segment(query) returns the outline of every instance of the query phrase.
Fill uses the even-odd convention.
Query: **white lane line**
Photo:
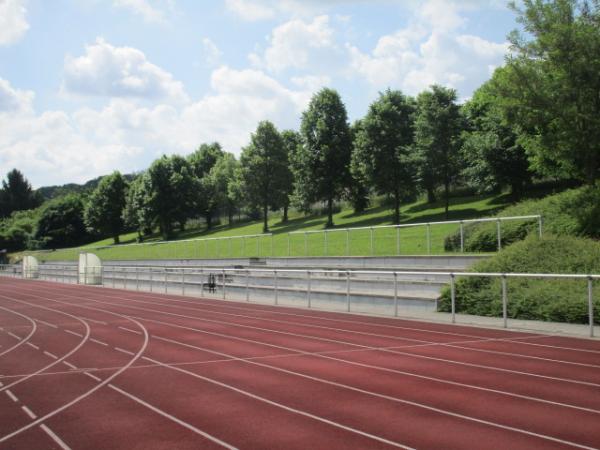
[[[374,347],[363,346],[359,344],[351,344],[355,347],[359,347],[365,350],[379,350],[386,353],[401,355],[413,358],[429,360],[442,362],[450,364],[489,370],[532,377],[588,386],[595,387],[600,387],[600,384],[596,383],[558,377],[508,369],[498,367],[453,360],[407,352],[396,350],[381,349]],[[190,330],[202,333],[220,336],[229,339],[241,339],[234,336],[212,332],[162,321],[136,316],[129,316],[139,320],[143,320],[147,322],[156,323],[182,329]],[[258,341],[254,342],[276,348],[282,348],[279,346]],[[230,325],[237,326],[235,323]],[[343,343],[341,340],[337,343]]]
[[[9,331],[7,334],[8,334],[14,338],[18,340],[19,340],[23,339],[19,336]]]
[[[411,447],[406,446],[394,441],[356,429],[304,411],[287,406],[233,386],[186,370],[178,367],[174,367],[166,363],[163,363],[147,357],[142,358],[160,366],[172,369],[226,389],[228,389],[242,395],[268,404],[305,417],[308,417],[315,420],[371,439],[399,448],[410,450],[415,450]]]
[[[124,349],[118,347],[114,347],[115,350],[129,355],[134,355],[134,353]]]
[[[77,368],[76,366],[66,361],[62,361],[64,365],[65,365],[74,370],[78,369]]]
[[[334,352],[304,352],[288,347],[279,347],[283,350],[297,351],[295,355],[312,356],[346,364],[410,377],[470,389],[521,399],[579,410],[596,414],[600,414],[600,410],[563,403],[530,396],[518,394],[506,391],[462,383],[404,371],[338,358],[329,355],[336,355],[340,353],[345,353],[354,352],[351,350]],[[285,370],[278,367],[257,361],[251,358],[240,358],[224,353],[196,346],[167,338],[152,335],[153,338],[159,340],[190,348],[224,357],[229,359],[223,361],[240,361],[278,371]],[[258,343],[258,341],[247,341]]]
[[[37,417],[27,406],[23,405],[21,407],[26,414],[32,419],[36,419]]]
[[[136,330],[134,330],[124,327],[120,326],[116,327],[118,328],[125,331],[136,334],[142,334],[142,333]]]
[[[53,328],[58,328],[58,326],[54,324],[38,319],[34,319],[35,321],[50,327]]]
[[[83,337],[83,335],[77,332],[72,331],[67,329],[64,329],[65,332],[79,337]]]
[[[102,381],[100,378],[88,372],[83,372],[84,374],[85,375],[99,382]]]
[[[10,389],[6,389],[6,391],[5,391],[8,397],[14,402],[18,402],[18,398],[14,395]]]
[[[27,342],[26,344],[33,348],[37,350],[40,350],[40,348],[36,345],[30,342]]]
[[[54,359],[58,359],[58,357],[52,353],[44,350],[43,353],[48,356]]]
[[[45,432],[49,435],[62,450],[71,450],[71,448],[45,424],[43,424],[39,427]]]
[[[104,346],[108,346],[109,344],[107,343],[94,338],[90,338],[90,341]]]
[[[237,448],[199,429],[188,423],[183,421],[172,415],[156,407],[133,395],[112,384],[108,384],[110,388],[153,411],[162,416],[182,426],[187,429],[208,439],[211,441],[231,450],[237,450]]]

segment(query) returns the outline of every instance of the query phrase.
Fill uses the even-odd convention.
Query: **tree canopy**
[[[126,197],[127,183],[121,174],[117,170],[113,174],[103,177],[98,186],[89,197],[84,212],[84,220],[86,225],[92,232],[112,236],[116,245],[119,243],[119,236],[123,230],[124,224],[122,213],[126,203]]]
[[[12,212],[31,209],[35,208],[41,204],[41,198],[32,188],[30,184],[21,172],[16,169],[12,169],[6,176],[6,180],[2,180],[2,187],[0,190],[0,217],[6,217],[10,216]]]

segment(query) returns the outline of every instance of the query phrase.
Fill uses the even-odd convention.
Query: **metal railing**
[[[43,260],[45,255],[52,255],[52,260],[62,255],[63,259],[75,259],[81,251],[90,251],[105,259],[203,259],[220,258],[338,256],[386,256],[418,254],[433,254],[444,253],[443,239],[450,233],[457,232],[460,240],[459,253],[465,253],[465,225],[477,223],[496,223],[497,250],[502,248],[502,226],[505,222],[524,221],[537,221],[537,233],[541,237],[543,232],[541,215],[522,216],[472,219],[363,227],[339,228],[324,230],[298,231],[276,234],[272,233],[169,241],[164,241],[91,247],[82,247],[52,251],[29,252]],[[452,225],[458,225],[457,229],[452,229]],[[420,227],[424,230],[416,232]]]
[[[589,335],[594,337],[594,282],[600,280],[600,274],[489,273],[452,271],[408,271],[297,269],[240,269],[216,267],[116,266],[106,265],[95,270],[101,274],[103,286],[108,287],[182,295],[265,302],[270,300],[275,305],[282,304],[359,312],[383,312],[388,315],[399,316],[399,309],[434,311],[441,286],[450,285],[450,315],[452,323],[456,323],[456,287],[457,277],[481,277],[501,280],[502,323],[505,328],[509,326],[508,308],[509,304],[508,279],[532,279],[579,280],[585,282],[585,287],[582,291],[582,306],[587,305]],[[39,278],[69,283],[77,283],[77,265],[40,265]],[[414,292],[415,286],[421,288],[429,286],[435,288],[424,295]],[[10,272],[0,267],[0,275],[20,276],[18,272]]]

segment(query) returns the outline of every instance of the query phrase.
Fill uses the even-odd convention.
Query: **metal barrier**
[[[379,307],[387,311],[392,310],[394,316],[398,316],[400,306],[416,309],[422,308],[429,302],[434,306],[439,295],[433,288],[422,296],[420,306],[416,304],[420,299],[410,290],[417,286],[428,289],[432,286],[439,288],[449,283],[451,300],[451,321],[456,324],[456,277],[484,277],[500,279],[501,285],[502,313],[503,327],[508,328],[508,280],[517,278],[543,279],[581,280],[587,283],[586,295],[589,335],[594,337],[594,314],[593,283],[600,279],[599,274],[545,274],[456,272],[404,271],[269,269],[238,269],[218,267],[112,266],[104,265],[103,270],[103,285],[107,287],[181,295],[195,295],[245,301],[270,299],[276,305],[286,301],[290,304],[312,308],[318,303],[319,307],[356,312],[372,312],[373,307]],[[69,283],[77,283],[77,267],[62,265],[40,265],[40,278]],[[20,276],[18,271],[6,270],[15,266],[0,266],[0,275]],[[212,278],[214,285],[209,284]]]
[[[542,219],[540,215],[520,216],[443,221],[366,227],[338,228],[323,230],[301,231],[275,234],[262,234],[169,241],[114,245],[98,247],[82,247],[67,249],[60,249],[53,252],[41,251],[30,253],[43,258],[45,254],[55,260],[59,255],[66,259],[75,259],[81,251],[93,251],[105,260],[124,259],[181,259],[294,256],[357,256],[376,255],[387,256],[407,254],[426,254],[443,253],[443,239],[449,232],[453,232],[450,226],[457,225],[460,238],[460,252],[465,253],[465,225],[473,223],[496,223],[496,238],[498,251],[502,248],[502,224],[506,222],[523,221],[536,221],[539,237],[543,234]],[[407,230],[422,228],[423,232],[414,233]],[[440,232],[436,236],[433,231]]]

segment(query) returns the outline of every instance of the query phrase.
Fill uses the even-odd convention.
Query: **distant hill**
[[[63,185],[47,186],[38,188],[37,192],[41,195],[44,200],[48,200],[65,195],[75,193],[77,194],[90,192],[97,187],[103,176],[101,176],[90,180],[83,184],[70,183]],[[138,175],[134,174],[127,174],[123,177],[128,181],[132,180]]]

